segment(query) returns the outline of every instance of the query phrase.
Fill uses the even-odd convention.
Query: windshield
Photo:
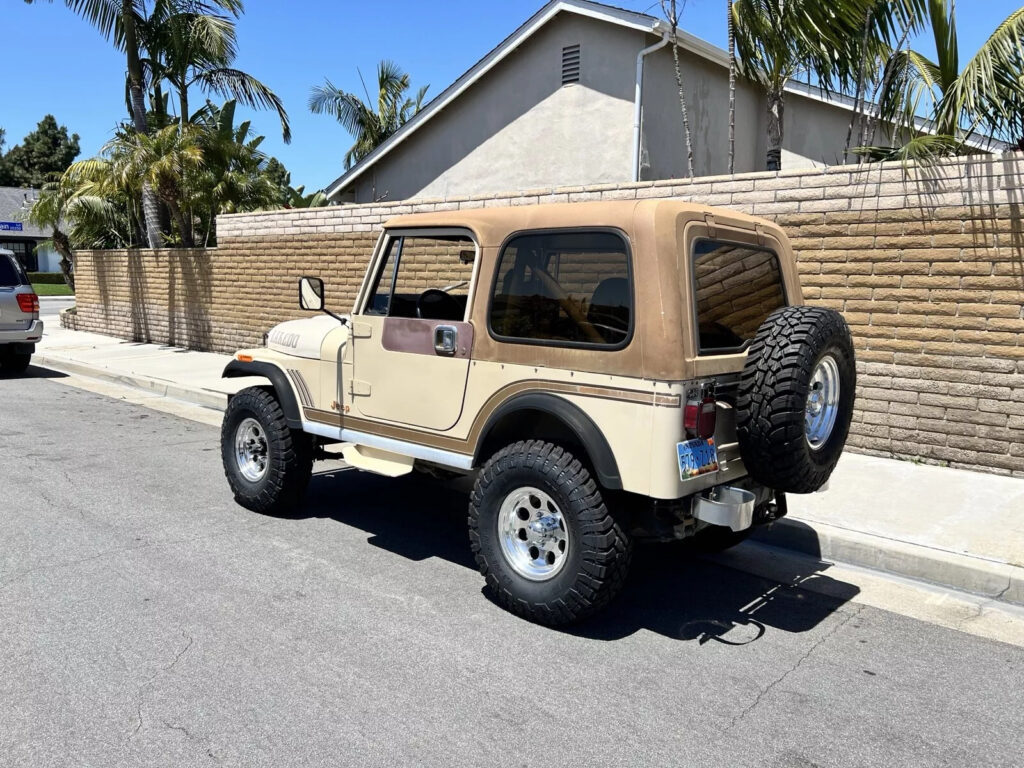
[[[693,246],[693,260],[700,354],[718,354],[741,350],[750,343],[762,323],[772,311],[787,305],[777,255],[771,250],[701,238]]]
[[[13,257],[5,253],[0,253],[0,287],[13,287],[21,285],[28,284],[20,265],[15,261]]]

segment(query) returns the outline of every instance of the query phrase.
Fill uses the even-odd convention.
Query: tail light
[[[713,384],[707,384],[702,387],[699,398],[695,393],[688,399],[684,409],[684,426],[689,437],[707,439],[715,436],[717,408]]]
[[[40,308],[38,296],[32,292],[27,294],[18,294],[17,297],[18,304],[22,312],[29,314],[38,313]]]

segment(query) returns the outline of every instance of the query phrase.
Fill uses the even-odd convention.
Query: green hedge
[[[26,274],[33,285],[44,284],[63,285],[65,282],[63,274],[59,272],[55,273],[46,273],[35,272]]]

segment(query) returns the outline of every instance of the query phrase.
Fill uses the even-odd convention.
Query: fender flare
[[[479,465],[481,450],[494,427],[506,417],[515,412],[529,410],[542,412],[558,419],[573,433],[586,452],[592,464],[598,479],[603,487],[614,490],[622,489],[622,482],[614,454],[606,438],[591,418],[577,405],[561,397],[546,392],[533,392],[516,395],[503,402],[490,416],[481,432],[474,451],[474,466]]]
[[[266,362],[245,362],[233,360],[225,367],[221,378],[260,377],[268,379],[273,387],[286,419],[288,426],[293,429],[302,429],[302,420],[299,405],[293,390],[284,371],[277,366]]]

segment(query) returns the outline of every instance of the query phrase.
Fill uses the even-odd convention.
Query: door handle
[[[457,330],[454,326],[446,325],[440,325],[434,328],[434,345],[435,351],[438,355],[449,356],[453,356],[457,353],[458,338],[458,334]]]

